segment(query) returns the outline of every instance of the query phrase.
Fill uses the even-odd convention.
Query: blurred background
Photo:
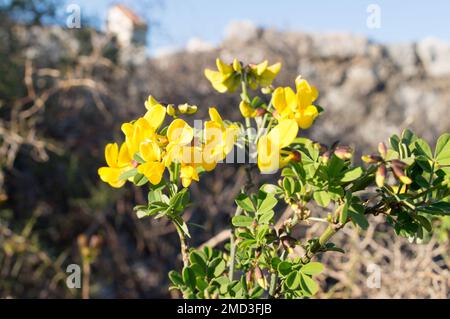
[[[131,186],[116,190],[99,181],[96,169],[104,163],[103,152],[106,143],[121,139],[120,124],[143,113],[145,100],[150,93],[162,102],[195,104],[199,106],[198,118],[206,118],[206,109],[214,104],[228,119],[239,120],[236,97],[215,93],[203,75],[203,68],[214,66],[216,56],[230,62],[234,56],[249,64],[264,61],[284,63],[275,85],[291,85],[299,73],[320,91],[319,103],[326,111],[305,135],[328,145],[338,140],[355,148],[357,155],[374,150],[379,142],[408,126],[431,143],[441,134],[450,130],[450,3],[446,1],[286,1],[258,1],[154,0],[128,1],[0,0],[0,298],[128,298],[179,297],[167,291],[167,270],[180,267],[175,229],[163,221],[138,220],[132,210],[134,204],[146,202],[145,192]],[[348,254],[329,253],[321,258],[327,269],[320,277],[322,298],[449,298],[449,217],[436,226],[436,233],[419,244],[398,239],[382,219],[372,218],[370,228],[363,233],[348,227],[335,240]],[[234,208],[233,201],[245,176],[236,166],[223,164],[220,169],[207,174],[191,188],[195,204],[185,214],[186,219],[203,227],[192,229],[194,240],[189,244],[197,246],[226,228]],[[66,267],[71,264],[80,264],[84,272],[82,289],[68,289]],[[376,287],[367,283],[376,268],[381,271],[381,285]],[[318,229],[304,225],[299,232],[309,238]],[[87,251],[91,258],[83,263],[82,257]]]

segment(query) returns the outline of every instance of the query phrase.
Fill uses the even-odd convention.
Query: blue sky
[[[411,1],[389,0],[343,0],[339,1],[325,0],[321,1],[281,0],[161,0],[95,0],[77,0],[69,2],[81,4],[82,13],[99,20],[103,20],[106,10],[111,3],[121,2],[136,10],[138,14],[152,20],[157,25],[153,27],[149,37],[150,51],[168,47],[183,47],[190,38],[197,37],[215,44],[221,41],[226,24],[234,20],[250,20],[258,25],[277,28],[281,30],[326,31],[347,31],[368,36],[372,39],[381,42],[403,42],[416,40],[428,36],[435,36],[450,42],[450,1],[442,0],[415,0]],[[366,10],[370,4],[377,4],[380,9],[380,29],[371,29],[367,27],[366,21],[369,15]],[[155,1],[161,3],[155,5]]]

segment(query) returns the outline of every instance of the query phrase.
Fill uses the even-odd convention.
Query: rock
[[[225,34],[224,41],[228,42],[239,43],[245,43],[251,40],[257,40],[261,34],[260,30],[253,22],[249,21],[235,21],[229,23],[225,30]]]
[[[417,44],[417,53],[420,59],[423,64],[426,71],[430,76],[438,77],[450,75],[450,46],[448,43],[436,38],[430,37],[424,39]]]
[[[393,61],[397,67],[401,70],[403,74],[407,76],[411,76],[415,75],[418,71],[417,65],[418,59],[416,53],[416,45],[413,43],[400,43],[398,44],[391,44],[386,47],[389,56]]]
[[[186,51],[190,53],[204,52],[213,50],[215,48],[213,44],[210,43],[199,38],[191,38],[188,42],[186,46]]]
[[[346,73],[346,79],[344,85],[347,90],[351,92],[356,96],[364,96],[370,93],[375,88],[378,83],[377,77],[373,69],[372,65],[357,65],[348,69]]]
[[[315,55],[324,58],[352,58],[356,56],[362,56],[367,54],[369,47],[368,39],[363,37],[345,33],[319,33],[313,35],[312,39],[313,43],[313,51]]]

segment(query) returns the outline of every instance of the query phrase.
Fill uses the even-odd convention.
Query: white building
[[[128,8],[120,3],[111,7],[108,11],[106,25],[107,33],[115,36],[119,44],[123,47],[131,46],[130,44],[145,46],[148,28],[147,23]]]

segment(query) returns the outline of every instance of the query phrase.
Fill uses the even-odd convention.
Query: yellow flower
[[[276,110],[276,115],[274,116],[278,119],[285,119],[287,118],[295,120],[300,128],[305,129],[309,128],[319,113],[317,107],[312,103],[318,98],[318,93],[315,87],[309,85],[307,81],[297,77],[296,84],[296,93],[289,87],[282,88],[282,87],[276,89],[273,94],[273,104]]]
[[[186,164],[181,164],[180,175],[183,187],[189,187],[192,181],[192,180],[199,181],[199,177],[196,165]]]
[[[161,161],[161,150],[158,144],[154,141],[148,141],[140,144],[140,155],[146,162],[138,166],[138,171],[142,174],[154,185],[160,184],[165,169],[165,165]]]
[[[106,161],[108,166],[99,168],[98,173],[102,181],[106,182],[111,186],[117,188],[121,187],[125,184],[126,180],[119,180],[120,176],[127,171],[133,169],[133,163],[128,150],[126,143],[123,143],[119,149],[117,143],[111,143],[106,146],[105,151],[105,155]]]
[[[264,87],[271,86],[272,82],[281,69],[282,63],[276,63],[270,66],[268,65],[268,61],[266,60],[256,65],[250,65],[251,72],[249,77],[250,87],[255,90],[259,86]]]
[[[205,144],[203,148],[203,165],[205,170],[209,171],[215,168],[216,163],[224,159],[232,150],[237,137],[238,129],[236,125],[232,124],[227,126],[222,119],[216,108],[212,107],[209,109],[210,121],[205,121],[204,134],[204,140]]]
[[[125,140],[129,150],[130,155],[132,156],[139,151],[140,145],[143,142],[147,140],[156,140],[162,138],[157,133],[158,129],[164,121],[167,109],[157,102],[154,98],[150,96],[148,101],[145,103],[148,110],[144,116],[144,117],[138,119],[132,123],[124,123],[121,128],[126,138]]]
[[[188,125],[184,120],[180,119],[175,119],[169,126],[167,130],[167,136],[168,144],[166,148],[166,154],[164,162],[167,167],[173,162],[180,162],[182,158],[183,154],[183,148],[191,143],[193,139],[194,133],[193,128]]]
[[[233,92],[239,87],[240,83],[240,74],[234,70],[233,65],[226,64],[217,57],[216,62],[218,71],[214,71],[209,69],[205,69],[204,73],[206,77],[211,83],[214,89],[221,93],[229,92]]]
[[[192,181],[199,181],[199,170],[202,166],[202,157],[201,148],[197,146],[183,146],[183,154],[181,160],[180,177],[183,187],[189,187]]]
[[[282,148],[289,146],[297,136],[298,128],[296,121],[292,119],[283,119],[268,134],[259,138],[257,147],[258,155],[258,167],[262,173],[269,173],[274,172],[279,168],[284,166],[295,156],[289,152],[287,157],[282,157]]]

